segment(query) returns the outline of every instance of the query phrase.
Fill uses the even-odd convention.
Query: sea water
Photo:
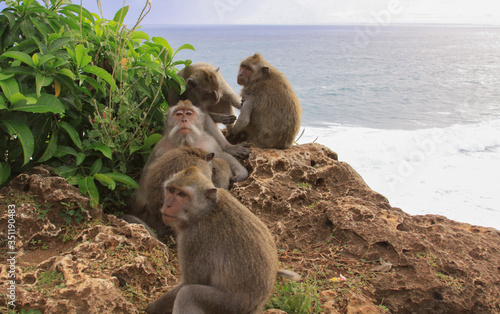
[[[192,44],[197,51],[180,51],[175,59],[190,59],[194,62],[207,62],[221,68],[221,73],[236,92],[240,91],[236,78],[240,60],[257,52],[288,77],[303,107],[302,134],[297,143],[317,142],[327,146],[339,154],[339,159],[348,163],[360,174],[371,188],[387,197],[393,206],[398,207],[411,214],[439,214],[458,221],[500,229],[500,27],[449,25],[360,25],[356,26],[147,26],[142,29],[151,36],[161,36],[168,40],[174,49],[185,43]]]

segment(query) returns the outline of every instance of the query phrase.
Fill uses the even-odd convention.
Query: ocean
[[[500,229],[500,27],[452,25],[271,26],[151,26],[141,28],[150,35],[164,37],[174,49],[185,43],[192,44],[197,51],[180,51],[175,59],[190,59],[194,62],[207,62],[221,68],[222,74],[234,90],[239,93],[236,77],[240,61],[257,52],[288,77],[303,107],[302,134],[297,143],[317,142],[328,147],[339,154],[339,159],[348,163],[360,174],[372,189],[386,196],[392,205],[414,215],[439,214],[457,221]]]

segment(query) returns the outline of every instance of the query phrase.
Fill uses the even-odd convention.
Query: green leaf
[[[25,103],[16,103],[13,105],[11,110],[15,111],[19,111],[37,113],[46,113],[50,112],[55,113],[65,113],[65,108],[61,101],[55,96],[50,94],[42,93],[38,99],[35,104]]]
[[[167,40],[161,37],[153,37],[152,40],[155,43],[162,46],[162,47],[166,48],[169,52],[170,54],[173,50],[170,45],[167,41]]]
[[[185,44],[181,46],[174,52],[173,57],[179,52],[179,51],[188,49],[191,50],[196,51],[194,47],[192,45],[188,44]]]
[[[8,100],[12,102],[11,99],[13,94],[19,93],[19,86],[17,82],[14,78],[10,78],[5,80],[0,81],[0,86],[4,94],[7,98]]]
[[[129,6],[125,6],[118,10],[113,19],[113,21],[114,21],[120,25],[123,24],[124,19],[126,16],[128,12],[129,8]]]
[[[0,185],[4,183],[9,179],[11,172],[11,166],[7,163],[2,163],[4,162],[0,163]]]
[[[54,157],[59,157],[57,158],[63,157],[69,154],[70,155],[77,156],[78,152],[72,147],[66,146],[57,146],[57,150],[55,154],[54,153]]]
[[[23,104],[26,104],[27,102],[27,97],[20,93],[21,92],[16,92],[15,94],[11,95],[11,100],[10,98],[11,103],[16,104],[24,100]],[[16,106],[15,104],[13,108]]]
[[[146,33],[142,31],[134,31],[132,34],[132,39],[137,39],[148,40],[148,41],[150,40],[150,36]]]
[[[139,188],[139,186],[135,180],[134,180],[130,177],[124,174],[116,172],[111,172],[113,173],[107,173],[103,174],[105,175],[116,181],[123,183],[134,188]]]
[[[111,89],[113,92],[116,87],[116,84],[111,74],[105,70],[99,67],[95,66],[87,66],[82,69],[82,71],[93,74],[99,77],[104,80],[111,85]]]
[[[86,49],[82,44],[78,44],[75,48],[75,60],[78,66],[78,68],[82,68],[86,66],[87,64],[91,62],[92,58],[93,57],[88,56],[87,53],[89,50],[90,49]]]
[[[27,164],[32,156],[34,151],[34,140],[33,135],[27,125],[17,121],[9,119],[3,119],[0,124],[6,127],[8,131],[11,136],[16,135],[20,141],[23,151],[24,157],[24,161],[23,166]]]
[[[0,81],[2,80],[6,80],[12,77],[13,76],[14,76],[13,72],[12,74],[4,74],[0,72]]]
[[[161,140],[162,136],[162,135],[158,133],[154,133],[147,137],[141,149],[146,149],[154,145],[159,141]]]
[[[17,51],[9,51],[11,52],[6,52],[1,55],[0,59],[7,58],[12,58],[20,61],[23,62],[32,67],[34,67],[33,59],[27,54],[23,52]]]
[[[7,109],[8,109],[7,102],[6,104],[6,99],[2,96],[4,95],[0,95],[0,110]]]
[[[94,175],[94,178],[101,182],[103,185],[107,186],[110,190],[114,190],[116,187],[116,182],[108,176],[100,173],[98,173]]]
[[[74,175],[79,168],[75,166],[70,166],[64,165],[66,166],[61,166],[54,169],[54,172],[60,176],[64,178],[68,178]]]
[[[71,37],[62,37],[54,40],[50,45],[48,49],[48,52],[51,53],[56,53],[57,51],[58,50],[68,44],[72,40]]]
[[[141,61],[136,63],[138,64],[136,65],[140,65],[148,68],[158,73],[159,74],[164,75],[164,70],[161,65],[155,62],[151,61]]]
[[[39,61],[38,66],[41,66],[47,62],[51,60],[57,58],[54,55],[50,54],[47,54],[43,55],[43,56],[39,58]]]
[[[54,131],[51,136],[48,144],[46,149],[44,153],[37,162],[37,163],[41,163],[46,161],[53,157],[55,153],[56,153],[58,148],[57,145],[58,139],[58,135],[57,131]]]
[[[83,150],[83,148],[78,132],[68,123],[64,121],[59,121],[58,124],[63,130],[65,130],[70,137],[74,144],[81,150]]]
[[[57,70],[57,73],[64,75],[72,79],[73,80],[75,80],[75,74],[70,70],[66,68],[62,68],[62,69]]]
[[[94,207],[98,205],[99,201],[99,194],[96,186],[93,177],[89,176],[90,177],[85,177],[79,180],[78,185],[81,193],[85,195],[89,194],[91,201],[91,206]]]
[[[94,175],[101,171],[103,164],[102,159],[100,158],[98,158],[92,165],[90,169],[90,175]]]
[[[41,95],[41,88],[49,85],[53,82],[53,78],[51,77],[46,77],[39,74],[37,74],[36,77],[36,92],[38,97],[42,96]],[[38,59],[37,62],[39,62]]]
[[[94,143],[89,147],[91,148],[98,151],[102,152],[104,156],[112,160],[112,152],[110,148],[109,147],[102,143]]]
[[[85,159],[86,155],[83,153],[78,153],[76,157],[76,166],[78,166],[83,163],[83,162]]]
[[[94,19],[92,14],[86,9],[79,5],[73,4],[69,4],[64,6],[61,8],[61,11],[69,11],[77,13],[78,15],[82,15],[86,18],[92,22],[94,22]]]
[[[35,67],[38,66],[39,61],[39,57],[37,53],[32,55],[32,60]]]

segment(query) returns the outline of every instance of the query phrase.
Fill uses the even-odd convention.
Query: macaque
[[[229,154],[223,151],[215,139],[209,133],[204,130],[205,120],[212,120],[209,118],[205,118],[205,115],[201,109],[192,105],[188,99],[180,102],[175,106],[170,108],[166,115],[165,122],[165,128],[163,138],[157,143],[148,160],[144,169],[148,172],[147,168],[155,159],[172,149],[182,146],[198,148],[210,153],[214,153],[216,158],[222,158],[228,163],[233,175],[230,180],[233,182],[240,182],[248,177],[248,171],[239,162],[239,161]]]
[[[179,264],[181,269],[181,284],[147,306],[146,313],[261,313],[274,288],[275,278],[278,272],[277,250],[272,236],[265,224],[226,190],[215,188],[211,181],[196,167],[190,167],[174,175],[165,183],[164,202],[161,212],[164,223],[175,229]]]
[[[207,63],[196,63],[188,66],[178,72],[179,76],[183,77],[186,82],[186,89],[182,95],[179,95],[172,87],[169,91],[168,100],[170,106],[175,106],[181,100],[190,100],[192,104],[200,108],[204,113],[209,115],[211,119],[205,119],[204,129],[217,141],[223,150],[236,157],[243,159],[248,157],[250,150],[242,145],[233,145],[228,142],[220,130],[216,123],[222,123],[226,125],[228,134],[232,134],[232,130],[233,124],[236,119],[235,113],[233,107],[237,108],[241,108],[241,99],[231,88],[221,75],[219,69]]]
[[[300,103],[290,84],[284,75],[268,63],[260,54],[256,53],[241,62],[237,78],[238,84],[243,86],[241,93],[243,101],[241,112],[232,130],[235,139],[244,136],[252,144],[262,148],[271,148],[286,149],[292,145],[299,130],[301,122],[302,110]]]
[[[155,235],[151,232],[151,228],[155,230],[159,239],[162,239],[169,233],[167,228],[162,221],[161,210],[164,200],[164,192],[163,183],[174,174],[191,166],[197,166],[202,174],[208,179],[212,179],[213,173],[213,153],[208,153],[198,148],[181,147],[170,150],[149,164],[147,168],[145,166],[139,182],[140,188],[134,192],[136,197],[131,215],[125,215],[122,219],[131,223],[136,223],[143,224],[151,235]],[[224,177],[223,171],[228,171],[221,168],[220,176]],[[224,189],[229,186],[223,186]]]

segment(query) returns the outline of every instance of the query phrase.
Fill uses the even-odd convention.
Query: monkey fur
[[[186,89],[181,96],[174,88],[170,88],[168,94],[168,102],[170,106],[174,106],[181,100],[189,100],[196,106],[200,108],[204,113],[209,115],[212,119],[205,119],[205,124],[204,128],[219,144],[224,151],[238,158],[247,159],[250,152],[248,148],[242,145],[233,145],[228,142],[220,130],[216,123],[222,123],[226,125],[228,134],[232,134],[232,127],[236,118],[233,107],[237,108],[241,108],[241,99],[232,89],[222,76],[219,69],[207,63],[196,63],[188,66],[178,72],[179,76],[183,77],[186,82]]]
[[[202,174],[211,180],[212,176],[212,162],[213,155],[197,148],[184,147],[180,147],[169,151],[164,154],[151,163],[143,173],[139,182],[141,188],[135,191],[136,198],[131,215],[126,216],[135,216],[140,220],[145,222],[146,230],[149,227],[155,230],[159,239],[163,239],[169,232],[162,220],[160,210],[164,202],[163,187],[163,183],[174,174],[190,166],[198,166]],[[127,217],[126,221],[133,222],[131,218]]]
[[[299,131],[301,123],[302,109],[300,103],[289,82],[284,75],[268,63],[259,53],[242,60],[238,76],[238,84],[243,86],[241,93],[243,103],[240,114],[233,128],[234,138],[238,138],[242,134],[246,135],[247,140],[256,146],[263,148],[271,148],[286,149],[292,145]]]
[[[173,176],[165,185],[165,201],[162,211],[164,221],[173,227],[176,231],[179,264],[181,269],[181,283],[171,291],[148,305],[146,313],[260,313],[272,292],[278,269],[277,251],[273,238],[266,225],[227,191],[223,189],[216,189],[210,180],[196,167],[190,167]]]

